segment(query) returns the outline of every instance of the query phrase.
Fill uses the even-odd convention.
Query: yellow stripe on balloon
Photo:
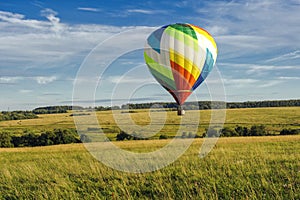
[[[198,76],[199,78],[200,72],[199,67],[197,67],[194,63],[189,60],[185,59],[186,58],[182,55],[176,52],[172,49],[170,47],[170,60],[176,63],[181,66],[187,71],[197,80]],[[192,73],[193,71],[193,75]]]
[[[217,46],[214,40],[210,34],[209,34],[204,30],[196,26],[189,24],[189,26],[194,27],[192,28],[198,32],[198,33],[202,35],[206,38],[212,43],[216,50],[217,53],[218,51]]]

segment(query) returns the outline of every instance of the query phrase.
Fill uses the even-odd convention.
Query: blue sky
[[[151,29],[167,24],[178,22],[192,23],[204,28],[213,35],[217,43],[219,51],[217,62],[217,67],[221,74],[225,89],[227,101],[267,100],[272,99],[299,99],[300,67],[300,0],[256,0],[234,1],[195,1],[191,0],[183,1],[166,0],[158,1],[118,1],[114,0],[106,1],[35,1],[13,0],[0,4],[0,83],[1,89],[0,110],[32,109],[38,106],[70,104],[72,100],[73,86],[79,69],[85,59],[93,59],[87,55],[96,47],[101,49],[100,43],[115,35],[130,30],[137,30],[135,35],[124,39],[130,44],[137,37],[142,39],[147,37],[147,28]],[[148,81],[145,87],[138,88],[128,96],[137,102],[150,101],[172,101],[168,93],[159,87],[149,73],[143,63],[142,50],[137,50],[125,55],[114,61],[100,78],[100,82],[95,95],[96,105],[108,105],[112,96],[115,104],[125,103],[128,95],[127,89]],[[211,99],[205,83],[196,90],[197,100],[206,100]],[[119,47],[117,42],[111,42],[111,46],[105,49],[107,54],[114,54],[114,49]],[[88,103],[91,101],[82,94],[82,98],[76,98],[75,101]],[[213,82],[213,75],[208,77],[207,82]],[[122,83],[117,90],[113,90],[117,83]]]

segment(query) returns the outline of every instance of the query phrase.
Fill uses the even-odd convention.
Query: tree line
[[[196,110],[217,109],[221,109],[226,108],[230,109],[239,108],[248,108],[271,107],[287,107],[300,106],[300,100],[271,100],[267,101],[258,101],[236,102],[212,101],[205,101],[187,102],[183,105],[183,109],[188,110]],[[33,112],[37,114],[41,114],[62,113],[66,112],[69,110],[91,110],[102,111],[117,110],[138,109],[163,108],[169,110],[176,110],[178,105],[174,102],[149,102],[147,103],[133,103],[125,104],[120,106],[114,105],[116,106],[97,106],[93,108],[89,107],[90,108],[85,108],[78,106],[52,106],[36,108]]]
[[[0,114],[0,121],[15,120],[31,119],[38,118],[38,116],[34,113],[31,111],[2,111]]]
[[[35,114],[47,114],[62,113],[66,113],[70,110],[82,110],[85,108],[78,106],[47,106],[45,107],[40,107],[36,108],[33,110],[31,111]]]
[[[235,137],[240,136],[244,137],[253,136],[268,136],[287,135],[296,135],[300,134],[300,129],[287,129],[285,128],[281,130],[279,134],[271,133],[267,131],[265,126],[263,125],[254,125],[249,128],[247,127],[239,126],[239,125],[234,128],[225,127],[219,130],[213,128],[206,131],[206,133],[202,136],[215,137],[219,136],[222,137]]]
[[[205,101],[187,102],[183,105],[183,109],[188,110],[196,110],[217,109],[221,109],[225,108],[229,109],[240,108],[249,108],[272,107],[289,107],[300,106],[300,100],[269,100],[265,101],[258,101],[236,102],[213,101]],[[124,110],[129,109],[138,109],[163,108],[169,110],[176,110],[178,105],[174,102],[149,102],[147,103],[132,103],[126,104],[119,106],[111,106],[113,107],[105,106],[107,107],[102,106],[98,106],[94,108],[97,111],[120,110],[120,109]]]
[[[287,107],[300,106],[300,100],[271,100],[267,101],[255,101],[239,102],[235,102],[213,101],[203,101],[191,102],[187,102],[183,105],[183,109],[188,110],[199,110],[225,108],[231,109],[236,108],[249,108],[270,107]],[[134,103],[123,105],[122,104],[121,109],[140,109],[159,108],[174,109],[178,108],[176,103],[164,102],[155,102],[153,103],[138,103],[132,104]]]
[[[80,106],[50,106],[40,107],[36,108],[31,111],[2,111],[0,114],[0,121],[9,120],[15,120],[30,119],[37,118],[39,114],[45,114],[66,113],[70,110],[78,110],[76,111],[85,110],[93,110],[100,111],[117,110],[136,109],[163,108],[169,110],[177,110],[177,104],[173,102],[153,102],[151,103],[133,103],[127,104],[120,106],[111,106],[113,107],[105,106],[98,106],[94,108],[84,108]],[[270,107],[285,107],[300,106],[300,100],[275,100],[273,101],[258,101],[236,102],[210,101],[187,102],[183,105],[183,109],[188,110],[200,110],[226,108],[230,109],[237,108],[247,108]]]
[[[264,125],[254,125],[250,127],[251,128],[241,126],[237,126],[234,128],[225,127],[219,130],[214,128],[207,129],[202,135],[200,135],[190,132],[183,132],[181,136],[178,137],[183,138],[195,138],[214,137],[235,137],[242,136],[240,137],[257,136],[267,136],[288,135],[296,135],[300,134],[300,129],[287,129],[285,128],[281,130],[279,134],[277,134],[269,133]],[[117,141],[130,140],[147,140],[150,138],[144,138],[138,137],[138,135],[134,133],[132,134],[127,133],[124,131],[122,131],[116,135],[116,139]],[[166,139],[173,138],[173,136],[169,136],[164,134],[159,135],[159,139]]]
[[[25,131],[22,135],[12,135],[9,133],[4,132],[0,133],[0,147],[26,147],[45,146],[62,144],[79,143],[83,142],[87,143],[92,141],[90,137],[84,134],[79,136],[76,131],[76,129],[55,129],[51,131],[45,131],[40,134],[37,134]],[[215,137],[234,137],[241,136],[245,137],[250,136],[274,136],[278,134],[272,134],[267,131],[264,125],[254,125],[249,128],[241,126],[237,126],[234,128],[225,127],[219,130],[212,128],[207,130],[201,135],[196,134],[191,132],[183,132],[180,138],[192,138]],[[135,133],[129,134],[124,131],[120,131],[115,138],[117,141],[132,140],[148,140],[151,138],[145,138],[139,137],[139,135]],[[280,135],[295,135],[300,134],[300,129],[282,129],[279,134]],[[160,134],[159,139],[166,139],[173,138],[173,136],[169,136],[164,134]]]
[[[31,111],[4,111],[0,112],[0,121],[16,120],[33,119],[38,118],[38,114],[47,114],[62,113],[66,113],[70,110],[82,110],[85,108],[78,106],[48,106],[46,107],[38,107]]]
[[[12,135],[8,133],[4,132],[0,133],[0,147],[26,147],[45,146],[63,144],[78,143],[82,142],[81,141],[77,134],[75,129],[55,129],[52,131],[47,131],[43,132],[39,135],[34,133],[28,132],[25,131],[22,135]]]

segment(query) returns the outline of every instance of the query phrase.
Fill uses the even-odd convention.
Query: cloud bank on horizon
[[[299,97],[300,52],[300,12],[300,0],[270,0],[224,1],[172,1],[168,0],[160,1],[135,1],[125,2],[113,0],[108,2],[91,2],[67,1],[63,2],[29,1],[14,0],[8,3],[0,3],[0,81],[1,89],[0,110],[13,109],[31,109],[38,106],[63,104],[72,100],[73,83],[80,66],[89,52],[99,44],[113,35],[140,27],[157,27],[167,24],[178,22],[184,22],[194,24],[202,27],[212,34],[217,43],[219,51],[217,65],[222,75],[228,101],[237,101],[279,99],[294,99]],[[119,67],[106,74],[107,85],[112,84],[119,80],[123,70],[143,64],[143,58],[137,53],[121,59],[115,64]],[[162,88],[158,87],[148,94],[141,92],[140,96],[135,97],[136,100],[173,101]],[[121,84],[137,84],[144,80],[151,80],[151,75],[146,71],[130,75],[131,79],[125,78]],[[96,97],[97,101],[104,105],[111,90],[107,89]],[[209,99],[208,91],[202,86],[196,90],[204,100]],[[113,53],[113,49],[119,47],[116,41],[106,53]],[[147,37],[146,32],[140,32],[141,37]],[[122,100],[122,94],[117,96]],[[134,37],[126,39],[134,40]]]

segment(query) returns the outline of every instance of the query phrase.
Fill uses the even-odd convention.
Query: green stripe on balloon
[[[187,34],[171,27],[169,27],[165,29],[164,33],[165,33],[174,38],[178,40],[179,41],[183,42],[184,44],[189,46],[193,48],[197,53],[198,51],[198,43],[197,39],[194,38]],[[184,37],[187,36],[189,37]]]
[[[147,52],[144,52],[144,57],[147,65],[154,77],[157,78],[157,77],[167,83],[170,88],[171,89],[175,89],[176,87],[174,80],[173,74],[172,73],[171,68],[169,69],[161,65],[154,60],[145,53]]]
[[[188,35],[192,37],[196,40],[197,40],[197,36],[195,32],[192,27],[191,27],[187,24],[173,24],[168,27],[171,27]]]
[[[174,80],[172,80],[165,76],[159,72],[152,68],[151,68],[150,64],[147,64],[149,68],[150,71],[157,81],[162,85],[171,90],[176,90],[176,86]]]

